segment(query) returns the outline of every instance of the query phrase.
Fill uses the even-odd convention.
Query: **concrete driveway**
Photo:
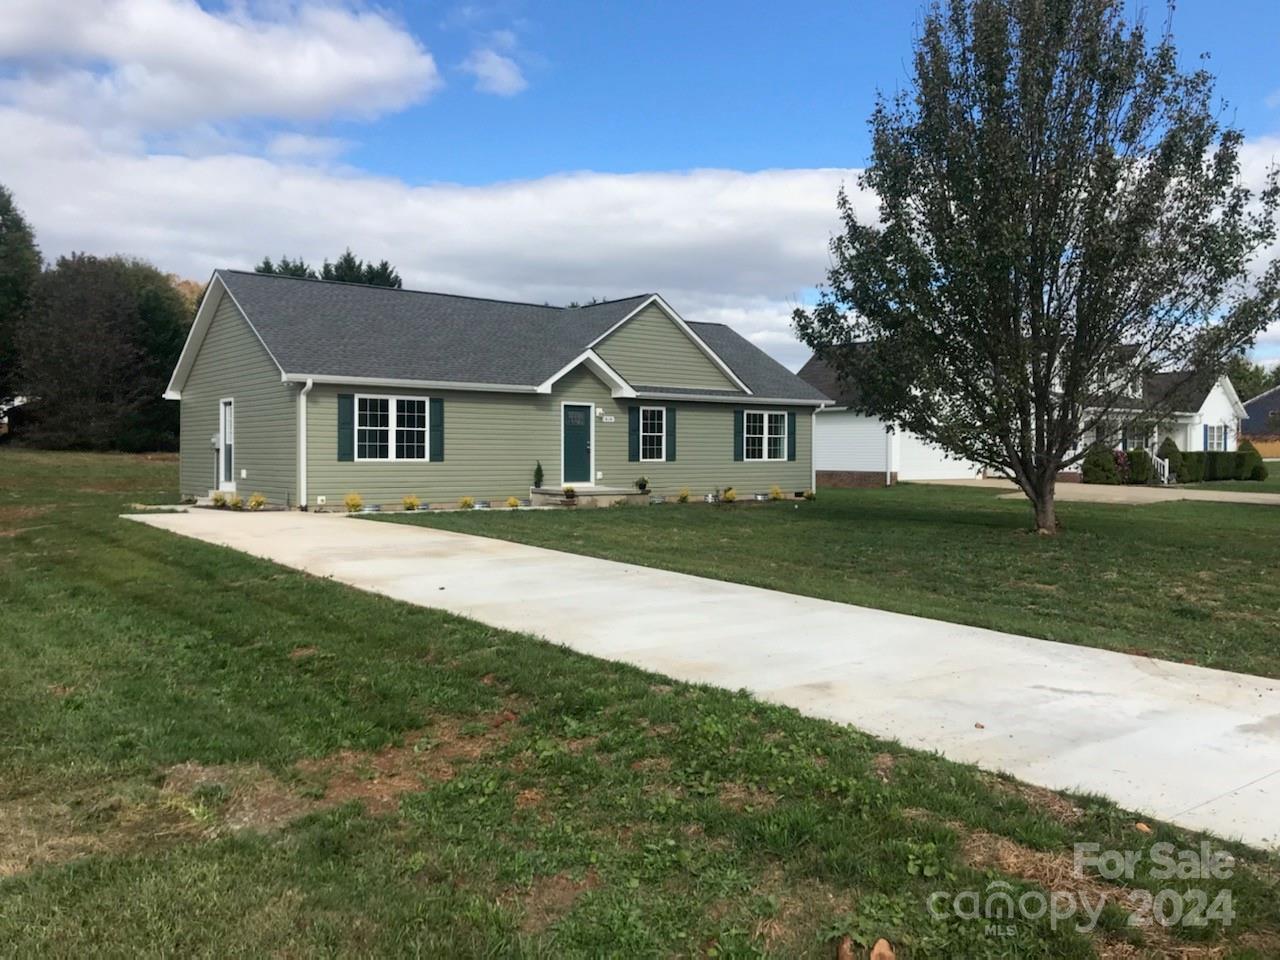
[[[294,512],[243,514],[198,510],[183,514],[150,514],[129,519],[248,553],[404,601],[448,610],[499,627],[536,634],[586,654],[623,661],[675,678],[737,689],[824,718],[1052,788],[1095,792],[1156,817],[1263,846],[1280,845],[1280,682],[1078,647],[489,539],[404,525]]]
[[[1137,505],[1178,501],[1195,501],[1280,506],[1280,494],[1184,487],[1179,485],[1159,486],[1101,485],[1073,482],[1056,484],[1055,494],[1058,501],[1077,501]],[[932,485],[967,486],[989,489],[1003,499],[1025,499],[1024,494],[1010,481],[999,479],[975,479],[924,481]]]

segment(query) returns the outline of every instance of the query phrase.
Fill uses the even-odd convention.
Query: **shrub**
[[[721,498],[725,502],[731,503],[736,501],[737,497],[736,490],[732,487],[726,487]]]
[[[1261,482],[1267,480],[1269,474],[1268,469],[1264,463],[1258,462],[1253,468],[1250,475],[1249,480],[1257,482]]]
[[[255,512],[260,511],[265,506],[267,501],[265,495],[259,492],[253,492],[250,496],[247,502],[248,509]]]
[[[420,499],[415,494],[410,494],[402,497],[402,506],[405,511],[416,511],[420,509],[421,503]]]
[[[1136,449],[1129,452],[1128,459],[1128,475],[1127,480],[1128,484],[1142,485],[1150,483],[1153,478],[1153,463],[1150,455],[1145,449]]]
[[[1237,471],[1236,478],[1240,480],[1252,480],[1256,467],[1263,466],[1261,455],[1250,441],[1246,439],[1240,442],[1237,452]]]
[[[1204,454],[1204,469],[1203,478],[1205,482],[1237,479],[1238,474],[1237,455],[1235,451],[1209,451]]]
[[[1182,453],[1172,437],[1167,437],[1158,448],[1157,455],[1168,462],[1170,477],[1181,481]]]
[[[806,501],[814,501],[816,498],[816,493],[813,489],[809,489],[804,492],[803,496]]]
[[[1180,483],[1197,483],[1204,480],[1206,464],[1205,453],[1200,451],[1191,451],[1183,453],[1182,462],[1178,477]]]
[[[465,510],[473,509],[475,506],[475,499],[470,496],[462,496],[458,502],[458,508]]]
[[[646,491],[649,485],[649,480],[646,476],[638,477],[634,483],[637,490],[642,493]]]
[[[536,488],[542,488],[544,480],[544,470],[540,460],[537,460],[535,466],[533,476],[533,486]]]
[[[506,502],[507,507],[514,510],[520,508],[520,500],[514,496],[509,496]]]
[[[688,487],[682,487],[677,496],[678,503],[688,503],[692,494]]]
[[[1126,451],[1117,449],[1113,451],[1113,460],[1117,471],[1118,479],[1118,483],[1125,484],[1129,482],[1129,456]]]
[[[784,499],[784,494],[780,486],[775,484],[770,488],[769,495],[769,499],[773,501],[780,501]]]
[[[345,508],[348,513],[358,513],[363,507],[363,500],[360,493],[352,491],[345,495],[344,500],[344,504]]]
[[[1099,443],[1090,446],[1082,463],[1082,478],[1084,483],[1113,485],[1120,483],[1120,475],[1113,452],[1107,445]]]
[[[571,485],[567,485],[563,487],[562,492],[565,499],[576,499],[576,489]]]
[[[218,509],[225,509],[227,505],[227,498],[221,491],[213,493],[211,500],[212,506]]]
[[[233,494],[228,500],[227,504],[230,509],[236,511],[242,511],[244,508],[244,500],[237,494]]]

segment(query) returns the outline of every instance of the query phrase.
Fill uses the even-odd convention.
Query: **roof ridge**
[[[231,273],[254,277],[336,285],[411,294],[445,297],[520,306],[527,306],[553,310],[583,309],[596,306],[601,306],[655,295],[650,293],[637,294],[612,300],[604,300],[574,308],[549,304],[444,292],[400,287],[393,287],[349,281],[333,280],[316,277],[301,277],[284,274],[265,273],[237,268],[218,268],[215,273]]]

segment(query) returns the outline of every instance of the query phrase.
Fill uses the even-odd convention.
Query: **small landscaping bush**
[[[803,496],[806,501],[814,501],[816,498],[816,493],[813,489],[809,489],[804,492]]]
[[[228,501],[228,505],[231,510],[238,511],[242,511],[244,507],[244,503],[242,498],[238,494],[234,494]]]
[[[773,501],[780,501],[784,499],[784,493],[780,486],[775,484],[770,488],[769,495],[769,499]]]
[[[348,513],[358,513],[363,507],[363,497],[357,492],[352,491],[345,495],[344,500],[344,504],[345,508]]]
[[[1168,462],[1170,477],[1181,481],[1182,453],[1172,437],[1167,437],[1158,448],[1157,455]]]
[[[506,502],[507,507],[514,510],[520,508],[520,500],[514,496],[509,496]]]
[[[1137,485],[1145,485],[1152,481],[1154,472],[1152,458],[1146,450],[1136,449],[1129,452],[1128,457],[1128,470],[1127,483]]]
[[[1260,462],[1253,467],[1249,478],[1251,481],[1260,482],[1267,480],[1269,475],[1268,469],[1264,463]]]
[[[1120,475],[1113,451],[1104,444],[1094,444],[1088,450],[1082,464],[1082,478],[1084,483],[1113,485],[1121,482]]]
[[[1178,475],[1179,483],[1195,483],[1202,482],[1205,478],[1205,453],[1200,451],[1190,451],[1183,454],[1182,461]]]
[[[416,511],[420,509],[421,503],[420,499],[415,494],[410,494],[402,497],[402,506],[405,511]]]
[[[259,492],[253,492],[250,496],[247,502],[248,510],[256,512],[262,510],[267,502],[265,495]]]
[[[214,508],[221,509],[225,509],[227,506],[227,497],[221,492],[215,492],[211,498],[211,503]]]
[[[688,487],[682,487],[677,496],[678,503],[688,503],[692,494]]]
[[[534,488],[542,488],[544,479],[544,469],[539,459],[536,463],[533,474],[533,484]]]
[[[637,478],[634,484],[638,492],[645,493],[649,485],[649,480],[646,476],[642,476]]]
[[[726,487],[721,497],[724,502],[731,503],[735,502],[737,498],[737,493],[733,487]]]
[[[458,502],[458,508],[465,510],[469,510],[475,508],[475,499],[470,496],[463,496]]]

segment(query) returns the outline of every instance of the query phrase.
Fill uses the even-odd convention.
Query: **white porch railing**
[[[1170,481],[1169,461],[1152,454],[1152,462],[1154,466],[1157,478],[1161,484],[1168,484]]]

